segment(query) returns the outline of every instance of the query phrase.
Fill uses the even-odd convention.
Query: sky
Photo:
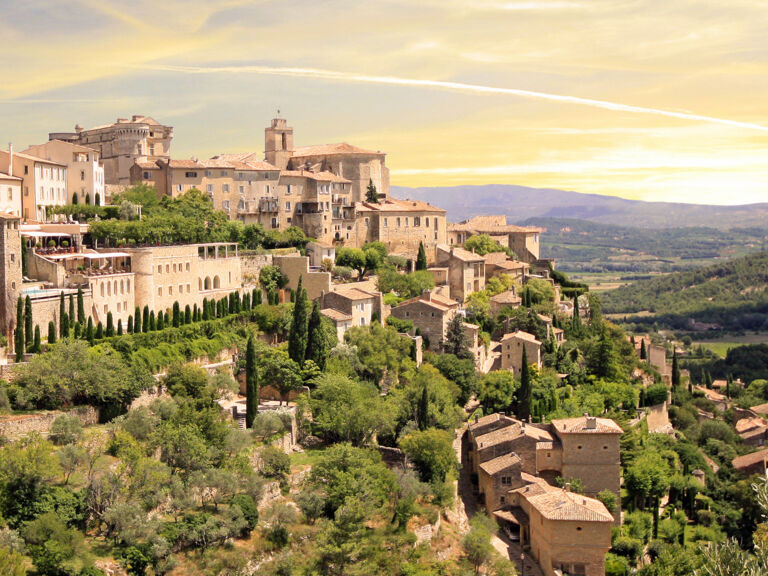
[[[0,55],[5,68],[0,87],[0,138],[20,149],[46,140],[48,132],[103,124],[138,113],[175,127],[171,151],[174,158],[205,157],[224,152],[263,151],[263,129],[279,110],[294,129],[295,146],[344,141],[385,152],[394,186],[441,186],[496,183],[555,188],[653,201],[735,204],[768,201],[768,0],[646,0],[354,0],[217,0],[67,0],[0,0]]]

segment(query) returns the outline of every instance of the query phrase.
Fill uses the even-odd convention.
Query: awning
[[[495,517],[517,525],[524,526],[529,525],[529,516],[519,507],[512,507],[508,509],[497,510],[493,513]]]
[[[108,252],[106,253],[82,253],[77,255],[84,257],[82,258],[95,259],[109,258],[124,257],[130,257],[132,254],[121,252]]]
[[[46,232],[40,231],[21,231],[21,236],[30,237],[71,237],[73,234],[65,233]]]

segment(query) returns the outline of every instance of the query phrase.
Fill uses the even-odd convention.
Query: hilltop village
[[[678,366],[677,353],[645,334],[627,334],[602,316],[599,299],[540,255],[541,229],[513,225],[503,216],[479,216],[452,224],[438,205],[390,196],[386,153],[344,143],[297,147],[287,119],[276,117],[265,129],[264,152],[221,153],[206,160],[172,158],[173,129],[143,115],[102,126],[50,134],[46,143],[0,152],[0,332],[0,565],[10,573],[84,576],[135,574],[526,574],[600,576],[688,574],[704,565],[704,546],[734,537],[746,552],[765,535],[749,474],[765,472],[766,404],[742,411],[732,401],[740,389],[755,391],[751,383],[717,381],[696,388]],[[743,551],[745,567],[758,560]]]

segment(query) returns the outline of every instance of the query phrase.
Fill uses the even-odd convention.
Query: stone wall
[[[273,265],[273,258],[272,254],[244,254],[240,253],[240,262],[243,285],[250,286],[256,287],[259,283],[259,278],[262,267]]]
[[[304,256],[274,256],[274,262],[289,279],[287,287],[295,290],[297,286],[299,278],[302,277],[302,285],[307,293],[307,297],[311,300],[318,298],[324,292],[330,292],[331,288],[331,274],[327,272],[315,272],[309,270],[309,258]]]
[[[49,435],[51,426],[54,420],[66,412],[58,411],[50,411],[32,414],[16,414],[0,417],[0,435],[10,440],[18,440],[32,433],[37,433],[45,437]],[[99,414],[95,408],[88,406],[73,409],[65,413],[79,417],[84,426],[98,424]]]

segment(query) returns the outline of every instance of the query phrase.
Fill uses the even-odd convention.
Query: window
[[[85,171],[81,169],[80,174],[81,181],[84,181],[85,179]]]
[[[230,193],[229,184],[223,184],[222,187],[222,192],[226,193]]]
[[[168,294],[171,295],[173,294],[173,286],[169,286],[168,289]]]
[[[180,184],[177,185],[177,190],[180,192],[184,191],[183,190],[183,186]]]
[[[512,480],[510,476],[502,476],[501,479],[501,484],[504,485],[511,485],[512,482],[510,481]]]
[[[157,270],[158,274],[161,274],[162,272],[162,265],[158,265]]]
[[[178,287],[179,294],[183,294],[184,292],[183,284],[179,284]]]
[[[149,147],[149,155],[152,156],[155,154],[154,149],[154,144],[150,144]]]
[[[383,220],[383,227],[388,227],[388,218],[385,217]]]
[[[241,185],[240,187],[239,185],[239,191],[242,195],[245,191],[245,187]]]
[[[205,171],[205,176],[207,177],[211,177],[212,175],[212,171],[208,170]]]
[[[162,296],[162,286],[161,286],[159,287],[158,288],[158,296]]]
[[[189,272],[190,270],[190,262],[186,262],[186,271]]]
[[[197,172],[193,171],[188,171],[190,172],[185,172],[185,177],[188,178],[197,178],[198,175]]]
[[[578,450],[582,450],[583,446],[582,448],[582,445],[578,445],[577,448]]]
[[[212,194],[214,192],[214,188],[213,184],[207,184],[206,187],[206,191],[210,194]]]
[[[24,167],[24,174],[27,175],[29,174],[29,167],[30,166],[26,165]]]
[[[421,225],[420,222],[420,217],[414,217],[413,224],[414,227],[418,227]]]
[[[230,201],[223,201],[222,204],[222,209],[226,211],[229,211],[230,209]]]
[[[151,176],[149,171],[144,171],[143,176],[143,177],[145,180],[149,180]]]
[[[220,174],[222,177],[226,177],[227,176],[227,172],[226,170],[222,170],[220,173]]]
[[[425,220],[425,225],[428,229],[429,225],[429,217],[426,217]]]
[[[291,203],[292,202],[289,201],[285,202],[285,210],[286,212],[290,212],[291,208]]]
[[[10,254],[10,260],[12,263],[15,262],[15,254],[11,253],[13,254]]]
[[[13,198],[13,190],[10,186],[7,191],[7,198],[8,200],[12,200]]]
[[[292,190],[292,185],[290,184],[288,184],[286,194],[291,194]]]

